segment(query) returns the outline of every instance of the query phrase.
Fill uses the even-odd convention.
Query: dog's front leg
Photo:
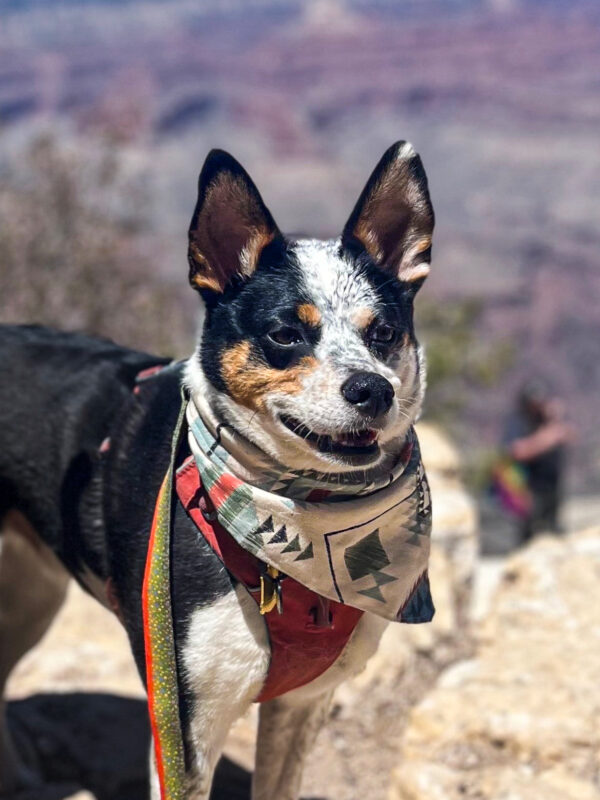
[[[195,609],[190,615],[185,640],[180,652],[182,665],[182,679],[186,696],[190,698],[185,736],[191,761],[187,776],[186,800],[208,800],[215,767],[218,761],[231,724],[244,713],[260,691],[268,670],[269,650],[266,628],[255,603],[246,590],[239,587],[210,605]],[[153,800],[159,796],[153,788]]]
[[[326,719],[330,704],[332,692],[328,691],[321,695],[307,699],[295,692],[262,704],[260,708],[260,714],[256,753],[256,763],[252,786],[252,800],[298,800],[305,758],[310,751],[318,733]]]

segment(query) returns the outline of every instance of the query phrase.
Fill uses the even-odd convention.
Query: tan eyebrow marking
[[[321,323],[322,318],[321,313],[315,305],[307,303],[305,303],[298,306],[297,310],[297,314],[300,321],[312,327],[318,327]]]
[[[362,307],[353,312],[350,318],[352,323],[361,330],[366,330],[375,318],[375,312],[371,309],[367,307]]]

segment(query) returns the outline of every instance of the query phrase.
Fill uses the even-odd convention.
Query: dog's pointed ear
[[[190,283],[196,289],[222,293],[228,284],[237,277],[249,277],[255,269],[262,250],[276,238],[282,236],[252,180],[244,169],[231,155],[221,150],[212,150],[207,156],[199,178],[197,203],[189,229],[189,243],[188,254]]]
[[[399,280],[412,283],[418,288],[429,272],[434,215],[429,195],[426,175],[419,156],[408,142],[398,141],[386,151],[368,180],[344,229],[342,237],[342,247],[351,252],[366,251],[379,267],[396,275]]]

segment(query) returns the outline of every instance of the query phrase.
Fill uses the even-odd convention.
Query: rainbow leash
[[[185,800],[185,767],[183,743],[179,710],[179,695],[171,593],[170,558],[171,503],[176,457],[184,425],[187,400],[183,399],[172,441],[170,464],[158,494],[153,519],[144,574],[142,598],[148,707],[153,738],[156,766],[160,784],[161,800]]]

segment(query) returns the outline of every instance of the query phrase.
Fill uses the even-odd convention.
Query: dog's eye
[[[390,344],[396,339],[396,329],[385,323],[379,323],[370,331],[370,337],[373,342],[383,344]]]
[[[290,326],[282,326],[269,332],[268,336],[275,344],[286,347],[301,343],[304,341],[302,334],[299,330]]]

